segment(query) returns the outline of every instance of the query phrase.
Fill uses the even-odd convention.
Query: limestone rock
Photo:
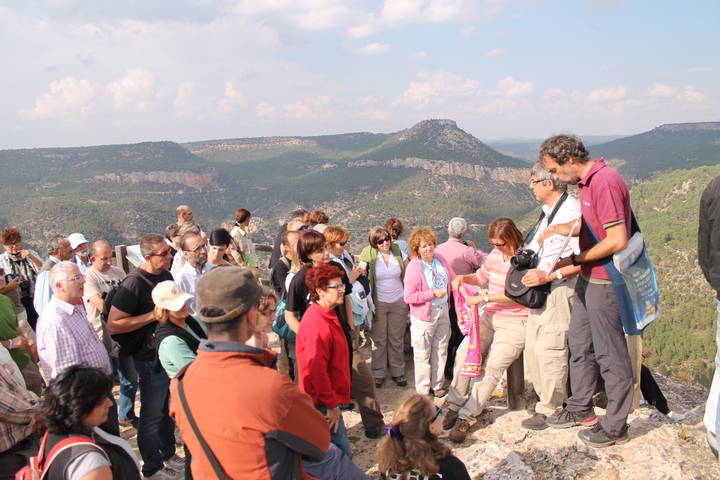
[[[469,473],[473,477],[481,474],[484,480],[515,480],[536,479],[535,475],[532,469],[525,464],[520,456],[508,447],[494,442],[480,444],[475,444],[461,450],[457,449],[456,454],[463,457]]]

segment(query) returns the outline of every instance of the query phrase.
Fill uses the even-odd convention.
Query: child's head
[[[451,453],[449,448],[438,440],[438,436],[442,431],[443,416],[441,407],[435,406],[427,396],[414,394],[406,398],[396,409],[391,426],[387,428],[386,436],[381,439],[378,445],[378,460],[380,472],[402,473],[414,470],[426,475],[437,473],[438,467],[436,459],[445,457]]]

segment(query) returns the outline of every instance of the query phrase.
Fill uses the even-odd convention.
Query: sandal
[[[407,386],[407,382],[406,378],[402,375],[401,376],[393,377],[392,378],[396,385],[400,387],[404,387]]]

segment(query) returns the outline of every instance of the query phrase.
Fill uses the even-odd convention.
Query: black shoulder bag
[[[520,248],[511,259],[511,266],[507,273],[505,285],[505,295],[516,303],[529,308],[542,308],[545,304],[551,288],[551,283],[530,287],[523,285],[522,279],[529,270],[536,268],[539,262],[539,254],[528,248]],[[567,198],[568,193],[564,192],[557,202],[547,218],[547,224],[550,225],[560,207]],[[523,246],[533,238],[546,215],[543,211],[534,226],[523,240]]]
[[[183,378],[187,368],[187,366],[179,371],[176,376],[179,396],[183,410],[187,418],[196,437],[202,448],[216,475],[219,480],[227,480],[228,478],[224,472],[219,462],[204,438],[201,433],[189,407],[185,393],[183,383]]]

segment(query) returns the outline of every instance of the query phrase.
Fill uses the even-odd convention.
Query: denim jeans
[[[346,428],[341,414],[338,425],[337,431],[331,431],[331,443],[335,445],[345,454],[352,459],[352,451],[350,446]],[[327,415],[327,408],[323,405],[316,405],[316,409],[324,415]]]
[[[138,374],[141,406],[137,432],[137,442],[143,461],[142,474],[149,477],[163,467],[163,461],[169,458],[175,454],[175,438],[174,434],[175,424],[172,418],[168,414],[169,388],[170,380],[163,369],[156,369],[156,361],[144,361],[135,359],[134,364]]]
[[[117,370],[120,383],[118,413],[118,418],[122,420],[129,420],[136,417],[134,410],[134,405],[136,394],[138,387],[138,375],[134,364],[134,360],[130,357],[111,357],[113,368]]]

